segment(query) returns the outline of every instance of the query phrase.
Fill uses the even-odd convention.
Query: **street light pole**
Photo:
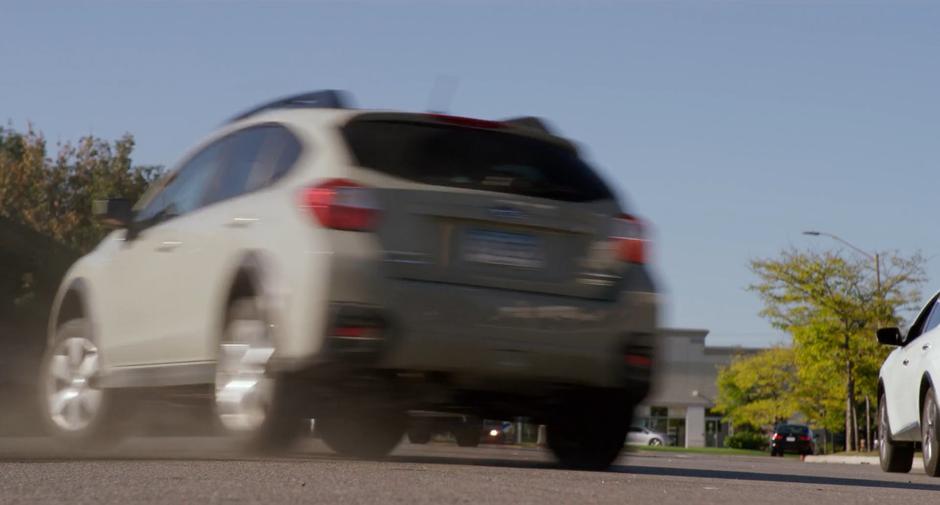
[[[877,252],[873,254],[866,251],[858,247],[837,235],[825,232],[815,231],[804,231],[803,234],[810,236],[825,236],[837,241],[847,246],[862,255],[874,261],[876,278],[876,297],[878,304],[876,308],[877,312],[877,323],[881,324],[881,315],[883,308],[883,298],[880,267],[880,254]],[[868,419],[869,413],[869,399],[866,395],[866,426],[865,439],[866,449],[870,451],[871,433]],[[854,406],[851,405],[850,398],[847,397],[848,406],[851,410],[851,423],[853,426],[853,431],[857,431],[857,421]],[[847,440],[855,440],[857,433],[847,433]],[[846,335],[846,352],[848,352],[848,335]],[[851,369],[846,370],[851,375]],[[849,412],[846,413],[848,418]]]

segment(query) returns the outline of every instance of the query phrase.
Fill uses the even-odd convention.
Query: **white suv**
[[[549,425],[548,443],[566,466],[605,468],[621,450],[633,407],[647,392],[656,322],[657,298],[648,270],[642,224],[624,211],[602,179],[582,160],[574,146],[531,117],[498,122],[442,115],[367,111],[344,108],[343,95],[328,90],[282,99],[244,113],[199,144],[134,206],[120,198],[96,203],[99,217],[116,228],[94,251],[79,260],[66,275],[53,308],[40,388],[48,426],[62,438],[80,443],[112,436],[129,410],[126,403],[151,394],[210,405],[221,424],[255,446],[284,447],[315,417],[316,430],[335,451],[355,456],[379,457],[392,450],[417,415],[454,415],[454,430],[479,435],[479,420],[521,417]]]
[[[939,392],[932,381],[940,379],[940,355],[936,352],[940,344],[940,301],[937,293],[932,297],[906,332],[894,327],[879,329],[877,336],[881,343],[898,347],[888,357],[881,368],[878,387],[879,395],[879,408],[878,412],[880,461],[882,469],[887,472],[908,472],[911,468],[915,450],[919,445],[922,450],[925,472],[932,476],[940,476],[940,441],[937,430],[940,413],[938,409]]]

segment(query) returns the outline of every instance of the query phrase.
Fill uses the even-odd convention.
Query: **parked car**
[[[666,435],[658,432],[656,432],[644,427],[630,426],[627,436],[627,444],[633,445],[662,446],[667,439],[668,439]]]
[[[815,436],[810,428],[806,425],[794,424],[777,424],[771,437],[771,456],[782,456],[788,452],[803,455],[810,455],[815,454],[816,450]]]
[[[940,327],[940,304],[936,293],[923,307],[911,326],[904,331],[895,327],[881,328],[877,333],[878,340],[883,344],[896,347],[887,357],[880,370],[878,388],[878,445],[881,468],[886,472],[908,472],[912,467],[915,449],[920,445],[926,474],[940,477],[940,439],[938,435],[938,422],[940,418],[938,411],[939,396],[933,380],[940,379]]]
[[[402,439],[414,409],[503,420],[521,416],[548,426],[547,443],[564,466],[605,469],[621,452],[633,410],[648,391],[659,301],[647,263],[645,229],[571,143],[532,117],[498,121],[433,114],[357,110],[346,107],[344,95],[329,91],[299,95],[264,104],[234,118],[197,145],[134,206],[120,198],[95,203],[100,221],[116,229],[67,272],[55,300],[41,373],[44,421],[58,438],[79,444],[116,437],[130,404],[147,393],[212,406],[220,424],[249,446],[285,447],[316,418],[316,432],[338,453],[361,457],[383,457]]]
[[[453,415],[431,412],[421,412],[411,414],[412,420],[406,433],[409,441],[414,444],[428,444],[435,435],[451,435],[459,447],[477,447],[481,441],[484,422],[477,418],[471,416]]]

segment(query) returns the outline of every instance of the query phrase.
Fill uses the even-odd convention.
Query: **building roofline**
[[[660,328],[658,331],[659,333],[664,334],[680,336],[699,336],[704,337],[708,335],[710,331],[708,329],[686,328],[670,328]]]

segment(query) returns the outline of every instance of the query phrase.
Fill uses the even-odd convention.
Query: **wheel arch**
[[[59,326],[68,320],[80,317],[87,319],[92,319],[90,292],[86,279],[78,277],[64,283],[53,302],[48,325],[46,342],[47,346],[54,341]]]
[[[235,299],[245,296],[254,296],[258,297],[261,309],[273,326],[275,342],[279,341],[282,326],[281,322],[283,311],[283,288],[284,284],[281,280],[280,274],[273,259],[262,251],[246,251],[236,263],[227,285],[220,299],[220,305],[217,312],[215,335],[219,338],[224,330],[228,308]]]
[[[918,398],[918,414],[922,414],[923,412],[924,403],[928,390],[933,387],[932,379],[929,372],[925,372],[922,377],[920,382]],[[936,389],[935,392],[936,395]]]

